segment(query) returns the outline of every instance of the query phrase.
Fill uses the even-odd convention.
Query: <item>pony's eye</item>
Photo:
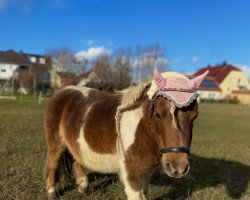
[[[155,113],[155,116],[159,119],[161,119],[161,115],[159,113]]]

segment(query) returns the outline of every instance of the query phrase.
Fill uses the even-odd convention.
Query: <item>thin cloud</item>
[[[64,3],[64,0],[49,0],[49,2],[52,7],[57,9],[63,7]]]
[[[111,53],[110,50],[109,50],[102,46],[97,46],[95,47],[90,47],[88,50],[84,51],[84,50],[79,52],[75,54],[76,59],[79,61],[89,60],[93,60],[102,55],[109,54]]]
[[[193,58],[191,59],[193,63],[197,63],[200,59],[198,56],[193,56],[195,57],[191,57]]]
[[[0,0],[0,11],[1,11],[5,8],[6,4],[6,0]]]
[[[239,67],[244,73],[248,80],[250,80],[250,65],[247,65],[235,64],[235,66]]]
[[[89,40],[86,41],[86,42],[88,46],[92,46],[96,43],[95,40],[91,39]]]
[[[0,11],[2,11],[7,8],[10,7],[16,7],[23,12],[27,13],[30,12],[31,8],[33,4],[34,0],[0,0]]]
[[[131,64],[131,65],[133,68],[142,66],[149,65],[154,66],[155,64],[160,67],[165,66],[171,63],[170,62],[168,59],[167,59],[163,57],[153,58],[154,57],[150,58],[152,57],[146,57],[149,56],[144,54],[141,59],[132,59]]]

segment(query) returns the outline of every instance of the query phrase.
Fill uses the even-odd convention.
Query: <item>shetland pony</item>
[[[204,76],[194,80],[190,80],[183,75],[176,73],[168,73],[160,74],[155,68],[154,80],[123,93],[109,93],[84,87],[70,86],[58,91],[50,100],[47,107],[44,123],[46,140],[48,149],[47,156],[46,190],[49,198],[55,198],[56,182],[56,178],[61,159],[66,152],[68,152],[73,161],[72,168],[76,183],[80,192],[85,192],[88,185],[88,181],[86,170],[102,173],[114,173],[118,174],[121,181],[124,185],[127,199],[132,200],[136,200],[147,199],[147,195],[149,188],[150,178],[155,168],[161,164],[166,174],[172,177],[179,178],[188,173],[190,167],[189,158],[189,149],[191,144],[193,123],[198,114],[198,108],[196,97],[192,99],[190,97],[188,103],[177,102],[178,98],[173,95],[169,98],[162,93],[169,91],[178,91],[177,95],[184,94],[183,88],[188,87],[193,94],[192,85],[197,89]],[[168,89],[166,83],[168,79],[168,86],[173,80],[176,87]],[[181,81],[181,79],[185,80],[183,85],[178,85]],[[170,79],[174,77],[178,79]],[[181,90],[177,89],[181,86]]]

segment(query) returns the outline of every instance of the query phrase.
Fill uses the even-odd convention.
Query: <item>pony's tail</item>
[[[66,149],[65,149],[60,158],[59,163],[58,174],[58,178],[61,177],[59,178],[64,178],[65,180],[70,181],[73,179],[73,172],[72,170],[73,160],[74,162],[73,157],[70,152]]]

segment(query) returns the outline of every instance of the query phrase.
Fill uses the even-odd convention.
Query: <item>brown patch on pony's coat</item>
[[[93,150],[98,153],[106,153],[112,154],[116,152],[116,143],[117,137],[115,121],[115,115],[117,108],[120,103],[121,95],[119,94],[110,94],[103,92],[96,92],[90,93],[89,99],[93,101],[97,99],[97,101],[93,103],[93,105],[86,119],[84,129],[84,136],[86,141],[91,148]]]
[[[80,160],[81,156],[79,146],[77,142],[81,128],[84,124],[84,137],[92,150],[98,153],[112,153],[116,152],[116,140],[117,138],[115,122],[115,114],[121,98],[121,94],[110,94],[105,92],[93,90],[89,92],[89,96],[84,97],[80,90],[69,89],[65,89],[60,91],[53,97],[48,105],[45,121],[47,132],[52,133],[52,135],[47,134],[48,140],[52,137],[60,137],[58,134],[61,130],[63,137],[72,154]],[[85,114],[89,106],[91,109],[87,117]]]

